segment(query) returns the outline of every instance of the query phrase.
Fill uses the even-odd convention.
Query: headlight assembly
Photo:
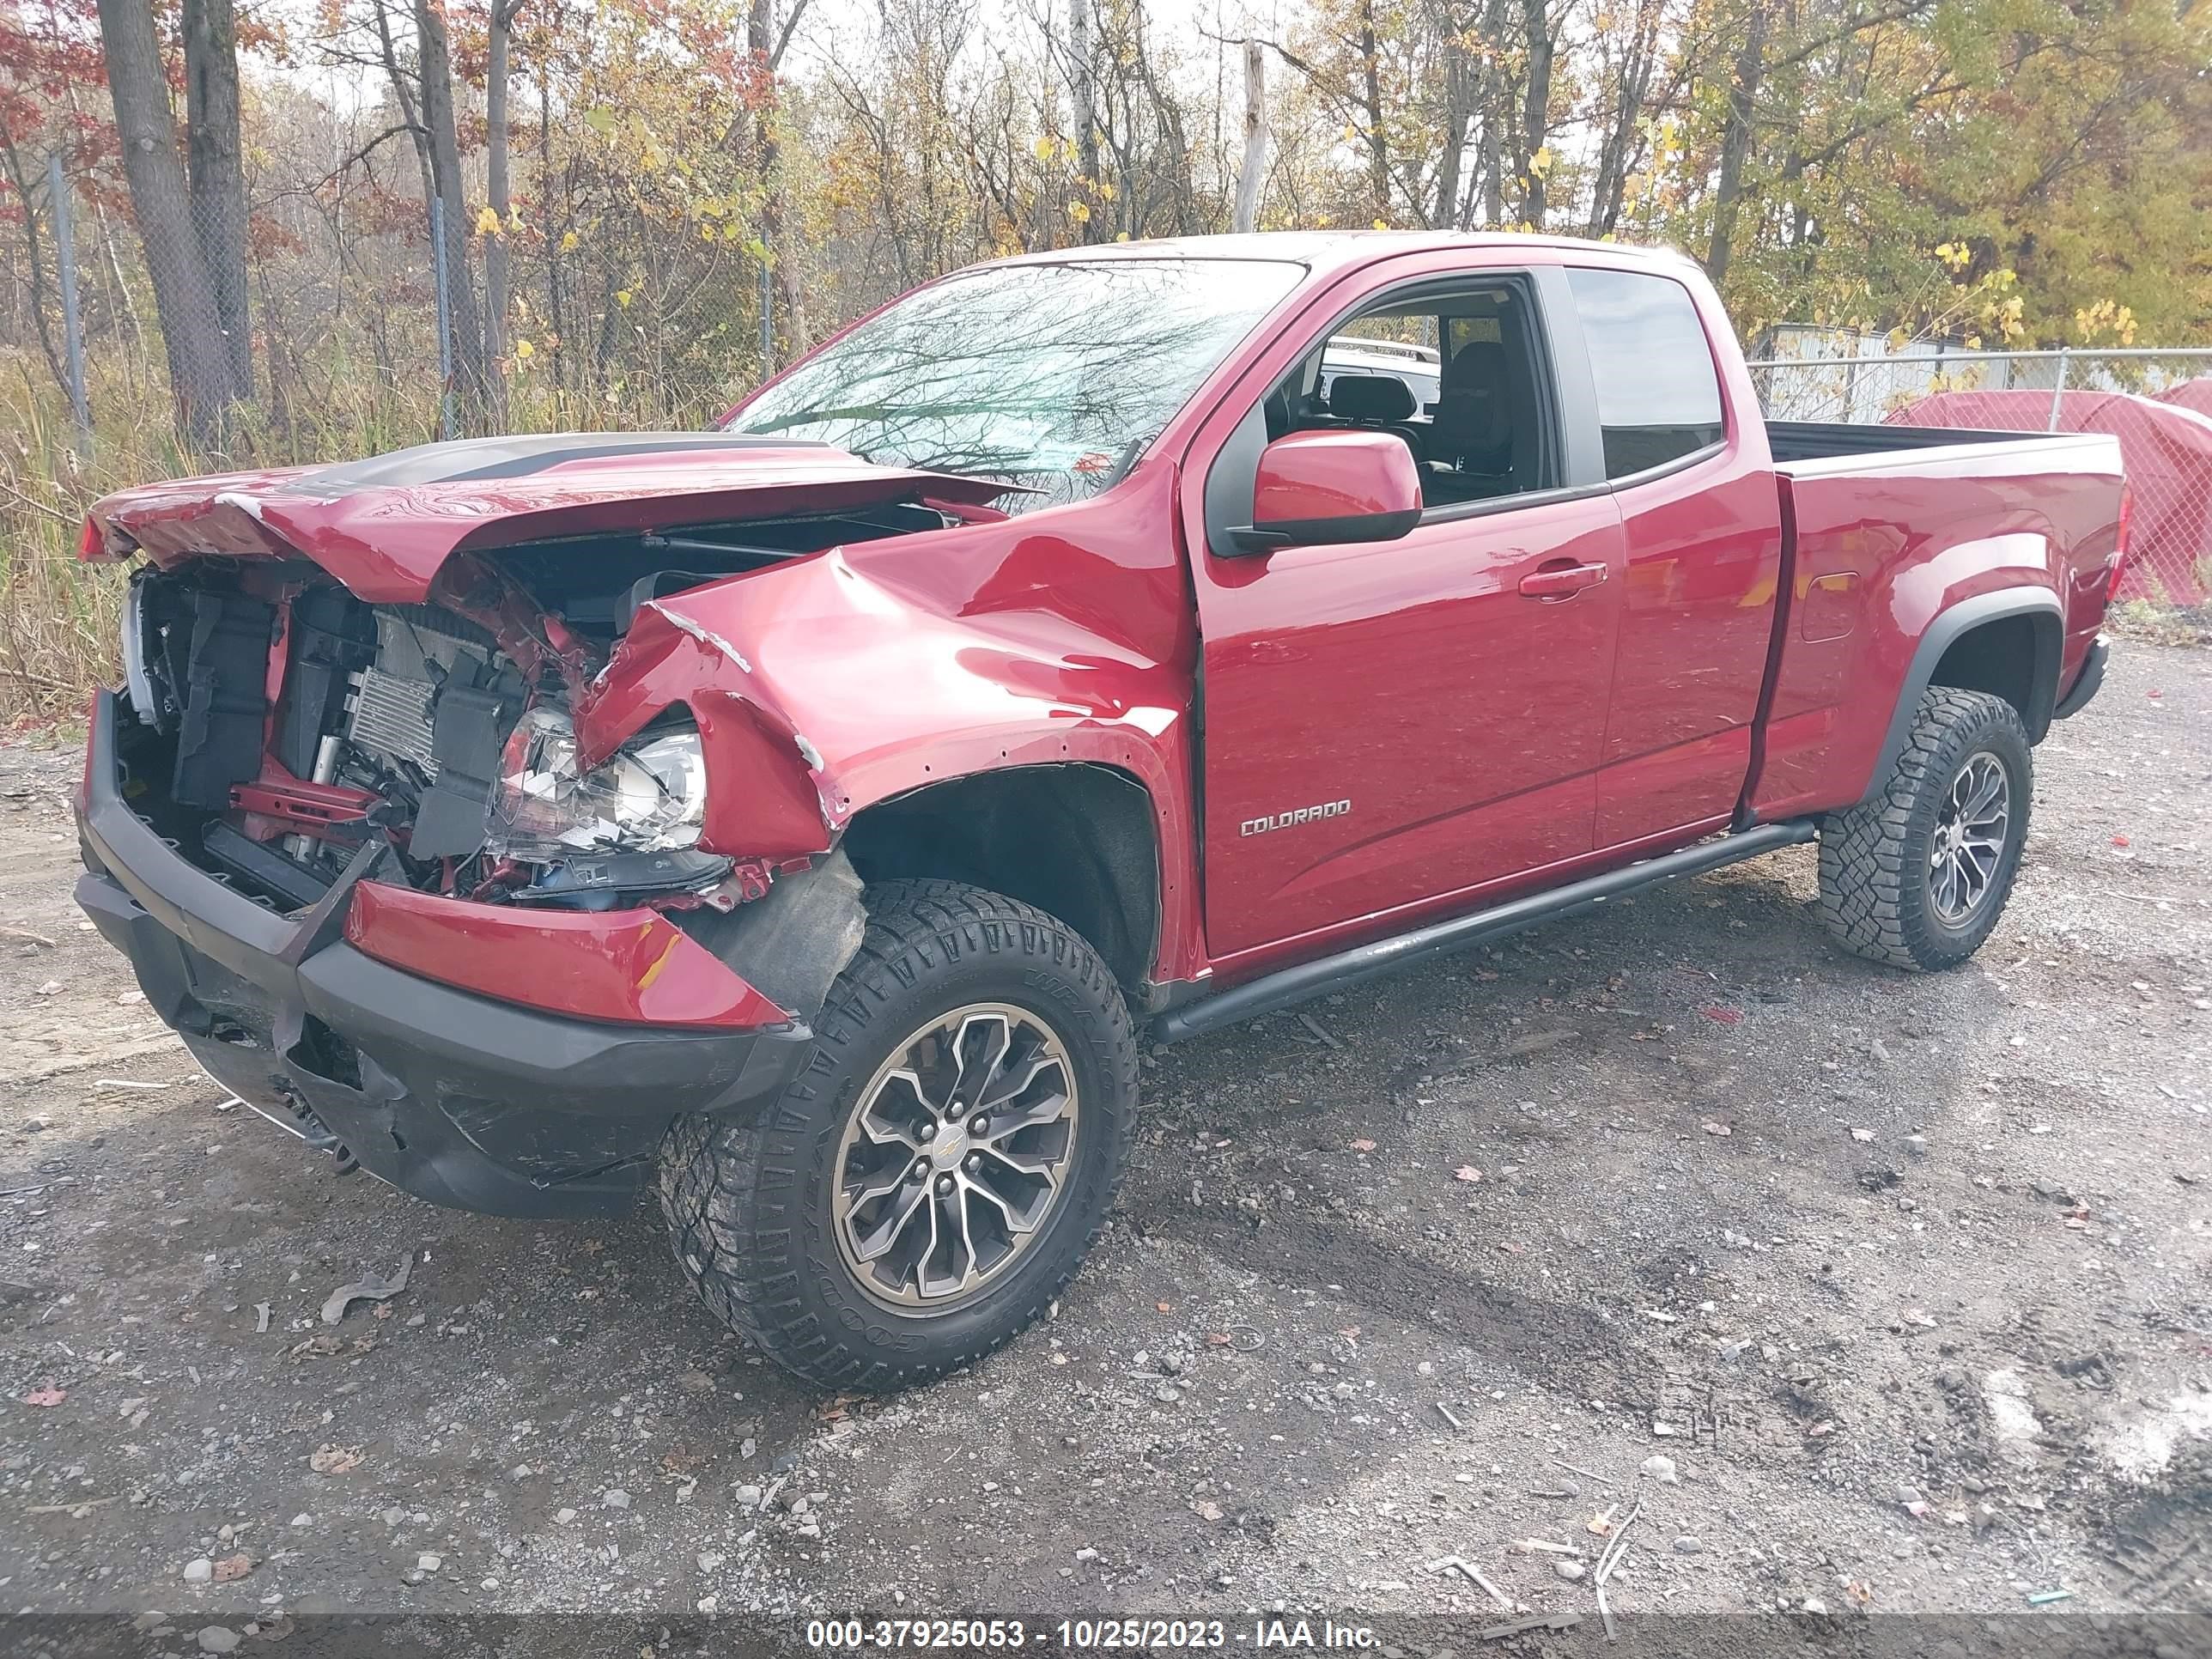
[[[644,734],[623,745],[607,762],[586,774],[578,771],[574,727],[566,712],[542,705],[526,713],[505,744],[498,777],[486,804],[486,848],[492,855],[534,863],[555,863],[597,852],[666,852],[695,847],[701,833],[705,805],[705,775],[699,733],[684,727]]]

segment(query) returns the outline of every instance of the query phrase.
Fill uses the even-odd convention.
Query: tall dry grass
[[[123,416],[123,399],[105,386],[102,406],[115,412],[88,441],[81,439],[41,362],[21,356],[0,362],[0,725],[15,727],[70,715],[81,709],[90,686],[113,678],[122,576],[111,568],[82,566],[76,556],[86,507],[126,477],[156,477],[173,473],[180,459],[167,435],[170,423]]]
[[[223,453],[196,454],[178,439],[164,376],[125,353],[97,356],[87,365],[94,431],[80,434],[44,361],[34,354],[0,351],[0,729],[75,718],[94,686],[116,679],[118,619],[127,574],[120,566],[82,564],[76,555],[87,508],[104,495],[129,486],[202,472],[352,459],[431,441],[438,435],[438,386],[434,374],[403,384],[334,362],[320,365],[314,396],[276,386],[267,404],[242,410]],[[700,424],[713,413],[633,384],[618,397],[582,395],[524,375],[509,387],[502,428],[541,431]]]

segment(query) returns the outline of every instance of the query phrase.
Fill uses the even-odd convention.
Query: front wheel
[[[779,1364],[822,1387],[871,1391],[902,1387],[941,1375],[1000,1347],[1040,1316],[1073,1273],[1103,1224],[1125,1161],[1136,1117],[1138,1055],[1130,1017],[1113,979],[1088,943],[1052,916],[994,893],[950,882],[892,882],[869,889],[866,939],[828,996],[808,1067],[756,1121],[741,1124],[690,1116],[672,1127],[661,1163],[660,1196],[681,1266],[712,1310]]]
[[[1969,958],[1995,928],[2011,890],[2026,838],[2033,769],[2027,732],[2015,708],[1993,694],[1933,686],[1924,693],[1907,740],[1882,789],[1850,811],[1829,817],[1822,825],[1820,846],[1820,905],[1828,929],[1848,950],[1869,959],[1908,969],[1940,969]]]

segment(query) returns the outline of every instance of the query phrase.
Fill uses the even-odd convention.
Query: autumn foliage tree
[[[2203,7],[2077,0],[1302,0],[1247,14],[1229,0],[1168,9],[1150,0],[890,0],[824,10],[798,0],[339,0],[235,13],[229,0],[0,0],[0,348],[62,377],[49,157],[58,157],[82,220],[76,247],[93,363],[108,404],[165,388],[194,450],[309,455],[420,439],[446,407],[462,427],[697,422],[822,334],[902,289],[971,261],[1028,250],[1224,230],[1243,211],[1260,228],[1516,228],[1672,243],[1705,263],[1747,337],[1783,320],[2018,345],[2212,339],[2212,15]],[[1265,97],[1249,106],[1246,54],[1259,52]]]

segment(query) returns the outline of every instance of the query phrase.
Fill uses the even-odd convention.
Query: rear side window
[[[1607,270],[1570,268],[1567,276],[1584,335],[1595,382],[1607,477],[1619,479],[1659,467],[1720,441],[1724,434],[1717,377],[1710,347],[1690,295],[1681,284],[1663,277]]]

